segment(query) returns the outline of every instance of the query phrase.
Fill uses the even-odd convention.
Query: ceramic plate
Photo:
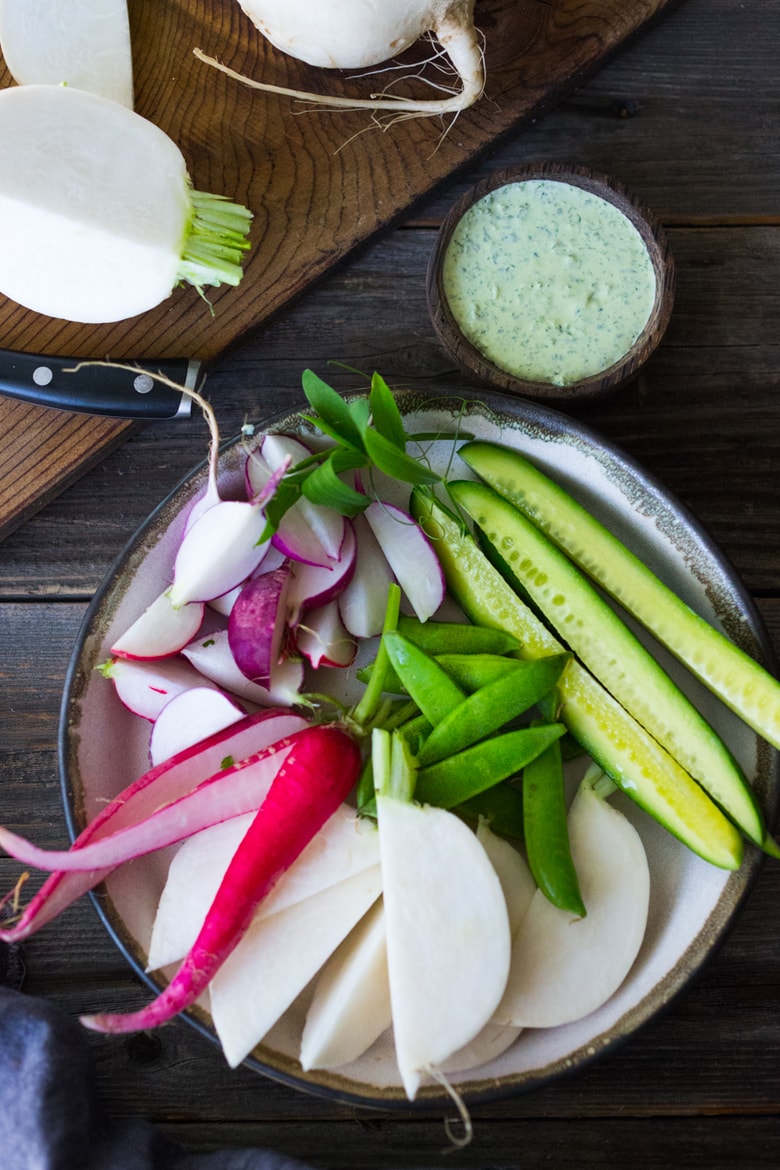
[[[730,566],[691,516],[631,460],[583,426],[545,407],[485,392],[466,400],[398,395],[409,431],[454,433],[456,413],[464,431],[520,449],[546,469],[601,519],[688,603],[748,651],[772,666],[771,644],[756,611]],[[579,1022],[553,1029],[526,1030],[508,1051],[484,1067],[452,1078],[467,1101],[473,1103],[524,1090],[584,1066],[627,1038],[687,984],[720,941],[757,872],[761,857],[749,846],[741,871],[728,874],[698,859],[619,794],[615,798],[641,834],[650,860],[652,886],[649,922],[642,949],[625,983],[606,1005]],[[106,659],[113,641],[170,581],[171,564],[189,506],[205,488],[206,465],[198,467],[151,515],[117,560],[89,608],[73,654],[63,702],[60,739],[62,789],[69,830],[74,836],[107,800],[148,767],[149,725],[128,712],[95,667]],[[398,1078],[390,1037],[381,1038],[363,1058],[338,1072],[302,1072],[295,1057],[305,997],[298,1001],[249,1058],[249,1065],[276,1079],[317,1094],[368,1105],[409,1108]],[[161,985],[143,971],[152,922],[170,855],[161,853],[126,865],[109,878],[96,905],[106,926],[141,978],[155,991]],[[751,779],[770,821],[777,797],[776,754],[656,647],[651,647],[723,736]],[[243,450],[238,441],[223,452],[221,472],[225,493],[242,484]],[[256,430],[310,434],[299,415],[274,417]],[[207,1012],[196,1007],[186,1018],[217,1044]],[[445,1101],[441,1087],[423,1087],[415,1104],[425,1106]],[[452,452],[452,441],[440,441],[430,450],[442,468]]]

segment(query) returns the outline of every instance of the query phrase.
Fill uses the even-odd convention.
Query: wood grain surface
[[[545,117],[518,128],[491,157],[443,185],[388,231],[222,355],[207,384],[226,438],[251,421],[301,405],[301,370],[309,365],[347,391],[363,383],[331,362],[370,372],[378,368],[393,385],[435,386],[455,392],[462,381],[436,340],[427,312],[424,277],[438,225],[465,187],[499,167],[541,158],[577,162],[614,175],[636,191],[664,222],[677,265],[677,294],[669,331],[640,379],[609,399],[575,413],[631,455],[693,511],[731,561],[754,599],[780,653],[780,155],[776,149],[780,103],[780,0],[688,0]],[[325,1170],[447,1170],[777,1170],[780,1126],[780,865],[768,861],[717,954],[686,992],[630,1040],[576,1075],[475,1111],[473,1142],[461,1151],[448,1150],[441,1112],[386,1114],[340,1107],[286,1088],[246,1069],[228,1070],[218,1051],[182,1022],[133,1038],[90,1036],[101,1103],[110,1117],[150,1123],[191,1151],[264,1147]],[[0,820],[50,847],[67,841],[58,781],[56,744],[60,698],[70,654],[89,599],[138,525],[204,454],[207,437],[201,418],[140,428],[0,544]],[[49,999],[70,1016],[105,1008],[141,1006],[148,998],[86,899],[25,946],[26,992]],[[15,882],[19,867],[1,858],[0,892]]]
[[[279,85],[338,94],[368,94],[378,81],[317,70],[282,55],[263,39],[234,0],[129,0],[138,112],[164,129],[181,146],[196,188],[229,196],[253,210],[252,247],[241,288],[216,290],[211,298],[214,316],[193,288],[177,290],[162,306],[132,320],[95,327],[44,318],[0,297],[0,336],[4,347],[38,353],[135,360],[178,355],[214,362],[236,341],[263,323],[364,242],[397,221],[420,198],[475,159],[517,125],[548,110],[624,44],[673,5],[670,0],[479,0],[476,21],[484,39],[487,82],[484,98],[449,126],[434,118],[404,121],[385,131],[372,126],[369,114],[308,112],[286,98],[250,89],[194,58],[195,46],[236,70]],[[69,413],[19,408],[0,399],[0,538],[126,437],[131,424],[84,419]],[[401,59],[415,67],[423,50],[414,49]],[[0,86],[11,83],[3,72]]]

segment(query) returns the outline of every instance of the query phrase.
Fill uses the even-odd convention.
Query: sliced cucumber
[[[776,748],[780,748],[780,684],[770,673],[690,608],[609,531],[566,492],[519,453],[487,442],[472,442],[461,447],[459,453],[477,475],[518,508],[559,547],[647,629],[705,685],[754,730]]]
[[[496,554],[497,566],[516,589],[529,598],[561,638],[614,697],[619,701],[713,798],[751,839],[761,846],[765,836],[764,822],[754,795],[744,775],[721,739],[624,622],[573,563],[537,528],[506,499],[481,482],[461,481],[448,484],[451,496],[472,519],[491,546],[488,555]]]
[[[572,657],[559,679],[560,719],[591,756],[625,793],[696,853],[722,869],[738,869],[742,858],[742,839],[738,831],[695,780],[671,757],[611,695]],[[520,640],[520,657],[535,658],[563,651],[561,645],[498,572],[456,518],[428,493],[413,493],[413,512],[434,540],[450,592],[473,622],[505,629]]]

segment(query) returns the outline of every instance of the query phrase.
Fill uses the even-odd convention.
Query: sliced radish
[[[245,717],[246,712],[231,698],[212,686],[199,686],[182,692],[167,702],[160,712],[153,726],[150,742],[150,755],[152,764],[156,765],[203,740],[209,736],[234,724]]]
[[[408,513],[396,506],[382,501],[373,501],[363,513],[387,559],[400,586],[420,621],[427,621],[442,604],[445,594],[444,576],[433,546],[424,532]]]
[[[354,529],[351,523],[347,523],[338,561],[334,562],[331,567],[326,567],[292,562],[292,580],[287,600],[289,612],[289,623],[293,628],[300,618],[301,611],[323,605],[337,597],[350,580],[355,569],[356,543]]]
[[[382,631],[389,587],[395,580],[394,574],[365,517],[360,514],[352,519],[356,538],[356,560],[352,577],[338,597],[338,603],[342,619],[347,630],[357,638],[377,637]]]
[[[18,84],[61,84],[95,93],[132,109],[134,102],[133,71],[129,22],[126,0],[70,0],[66,6],[59,0],[0,0],[0,44],[7,67]]]
[[[185,658],[173,657],[168,659],[150,660],[114,659],[102,667],[102,674],[113,682],[117,694],[122,703],[132,712],[150,721],[156,720],[162,709],[174,696],[194,687],[203,686],[216,687],[214,683],[208,682]]]
[[[204,607],[203,602],[193,602],[177,607],[172,604],[168,589],[150,604],[144,612],[111,647],[111,653],[119,657],[134,659],[152,659],[170,656],[179,652],[197,633],[203,621]]]
[[[344,537],[345,519],[332,508],[315,504],[302,496],[285,515],[279,528],[278,543],[296,559],[315,564],[325,564],[338,560]],[[290,436],[269,434],[264,437],[261,447],[261,455],[272,470],[276,470],[288,460],[293,467],[309,457],[313,452],[299,440]]]
[[[340,615],[338,602],[334,600],[319,608],[307,610],[295,630],[295,647],[309,662],[315,670],[321,666],[342,668],[350,665],[354,660],[357,653],[357,643],[344,626]]]
[[[234,603],[246,582],[242,581],[231,590],[220,596],[212,599],[207,603],[209,608],[225,617],[229,617]],[[252,576],[258,576],[275,570],[285,564],[287,559],[284,554],[271,544]]]
[[[260,542],[266,524],[262,508],[243,501],[222,501],[206,510],[185,533],[175,559],[173,584],[170,592],[172,604],[179,606],[192,601],[207,601],[226,593],[250,575],[257,567],[266,553],[269,541]]]
[[[287,620],[287,597],[291,582],[291,569],[288,562],[272,572],[252,578],[242,588],[231,609],[228,625],[228,642],[238,669],[250,680],[268,689],[274,668],[279,664]]]
[[[270,686],[266,688],[249,680],[237,666],[230,647],[227,630],[220,630],[201,641],[195,640],[182,650],[182,654],[201,674],[219,687],[243,699],[264,706],[291,706],[298,700],[303,683],[304,671],[302,662],[287,659],[274,667]]]
[[[506,992],[494,1019],[526,1027],[553,1027],[571,1022],[595,1011],[619,988],[634,962],[645,933],[649,898],[649,869],[642,840],[625,816],[594,793],[590,785],[582,782],[569,812],[570,847],[587,913],[583,919],[557,908],[538,890],[513,943],[512,965]]]
[[[377,865],[272,915],[255,919],[249,930],[210,983],[210,1004],[213,1021],[229,1066],[235,1067],[251,1052],[310,981],[347,934],[363,916],[381,892],[381,867]]]
[[[148,957],[148,969],[153,970],[181,960],[194,942],[229,864],[251,821],[251,814],[232,818],[192,836],[180,846],[171,863],[155,920]],[[379,844],[376,829],[357,819],[353,808],[344,804],[330,819],[284,875],[258,909],[258,916],[270,915],[379,863]]]

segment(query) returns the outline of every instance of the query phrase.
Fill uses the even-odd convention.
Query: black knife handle
[[[0,349],[0,393],[38,405],[62,410],[142,420],[166,419],[190,416],[191,400],[182,390],[175,390],[150,375],[160,373],[178,385],[196,390],[202,378],[201,362],[189,359],[151,359],[141,362],[124,362],[133,369],[90,363],[80,365],[77,358],[45,356]]]

